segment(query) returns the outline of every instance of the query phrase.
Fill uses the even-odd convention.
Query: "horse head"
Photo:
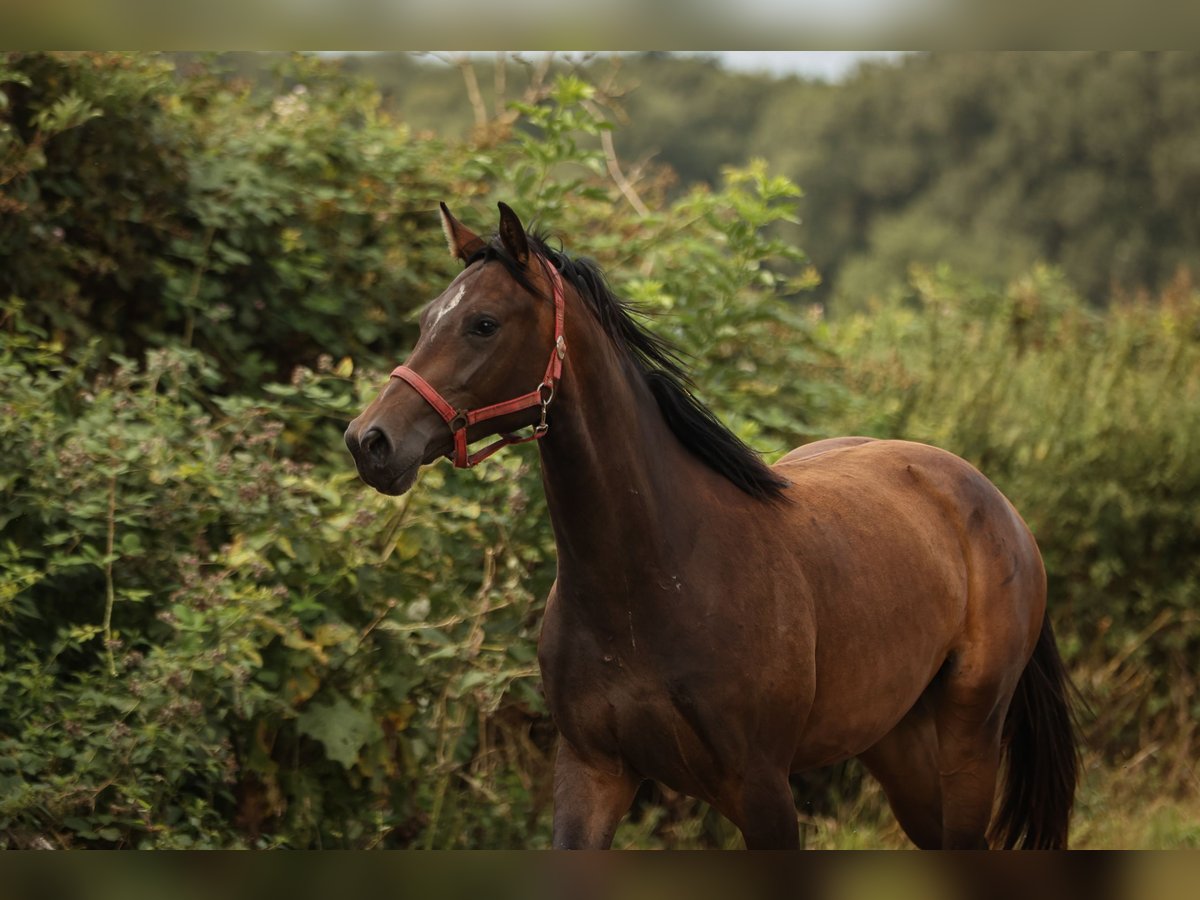
[[[420,336],[407,362],[397,367],[379,395],[348,427],[344,436],[362,479],[382,493],[399,495],[411,488],[421,465],[447,455],[460,467],[469,467],[507,444],[540,438],[547,430],[546,415],[565,357],[563,330],[564,303],[562,281],[552,263],[532,251],[525,230],[515,213],[501,202],[498,235],[487,243],[456,220],[442,203],[442,221],[451,254],[462,261],[465,269],[420,315]],[[497,433],[503,437],[485,449],[470,455],[467,444]],[[513,432],[526,426],[535,429],[527,437],[518,437]]]

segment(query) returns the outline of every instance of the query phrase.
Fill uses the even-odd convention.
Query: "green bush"
[[[278,95],[200,68],[181,80],[169,63],[143,54],[10,53],[0,54],[0,209],[1,297],[15,295],[27,301],[29,317],[70,343],[101,335],[107,352],[137,355],[169,338],[203,350],[220,362],[223,377],[235,389],[250,389],[261,379],[285,377],[295,363],[314,364],[319,353],[359,356],[382,345],[450,269],[433,211],[464,160],[463,148],[415,137],[382,114],[371,86],[339,77],[335,68],[300,56],[281,65]]]
[[[270,401],[211,395],[216,369],[195,351],[159,349],[90,383],[79,374],[88,367],[18,320],[1,345],[0,451],[16,465],[5,476],[0,627],[5,630],[0,686],[0,827],[11,834],[51,832],[64,841],[143,846],[222,845],[250,840],[304,846],[350,846],[411,840],[424,827],[438,828],[429,810],[448,787],[492,793],[493,769],[535,770],[521,754],[544,753],[521,730],[542,707],[535,685],[533,607],[553,576],[540,496],[529,493],[528,460],[515,456],[444,489],[441,469],[429,472],[418,491],[397,503],[358,484],[328,416],[346,420],[366,398],[344,375],[298,373],[297,384],[273,386]],[[484,823],[456,821],[454,841],[485,827],[489,840],[513,844],[528,812],[519,791]]]

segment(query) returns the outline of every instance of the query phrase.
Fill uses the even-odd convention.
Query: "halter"
[[[419,374],[404,364],[395,368],[390,376],[405,381],[425,399],[448,425],[454,437],[454,451],[446,454],[457,468],[470,468],[506,446],[540,439],[548,433],[547,411],[560,378],[566,353],[564,330],[565,301],[561,275],[540,253],[537,257],[551,281],[555,311],[555,334],[549,360],[541,383],[532,391],[507,401],[471,410],[457,410]],[[476,423],[530,408],[540,405],[540,420],[529,435],[520,437],[515,434],[504,434],[496,441],[473,454],[468,454],[467,429]]]

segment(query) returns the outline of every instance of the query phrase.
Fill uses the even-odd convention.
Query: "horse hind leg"
[[[896,819],[912,842],[921,849],[939,849],[942,845],[943,832],[941,782],[935,712],[928,696],[923,695],[905,717],[885,737],[858,757],[882,786]]]
[[[1013,687],[1000,678],[986,679],[976,674],[983,669],[952,658],[948,663],[944,681],[936,687],[934,716],[937,735],[939,777],[942,801],[942,849],[988,849],[987,834],[993,810],[1000,762],[1002,729]]]
[[[986,835],[992,814],[1000,759],[1002,726],[1010,694],[1003,684],[978,683],[964,673],[973,670],[952,658],[907,715],[882,739],[859,757],[881,784],[898,822],[915,845],[923,849],[987,849]]]

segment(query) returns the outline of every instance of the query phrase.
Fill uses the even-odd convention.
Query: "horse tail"
[[[1046,615],[1034,652],[1019,680],[1003,727],[1003,741],[1006,746],[1004,781],[1000,806],[989,835],[991,845],[1012,849],[1067,849],[1068,831],[1079,771],[1079,755],[1072,699],[1076,692],[1062,662],[1049,619]]]

